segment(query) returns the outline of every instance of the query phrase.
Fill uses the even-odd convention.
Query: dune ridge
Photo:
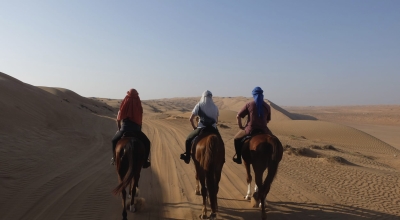
[[[111,154],[111,139],[116,130],[115,119],[120,100],[95,97],[87,98],[67,89],[31,86],[0,72],[0,196],[0,219],[120,219],[122,210],[120,198],[112,195],[111,190],[118,184],[114,166],[109,165]],[[400,215],[400,173],[399,150],[368,133],[331,120],[327,121],[305,112],[294,112],[267,100],[272,108],[272,119],[269,126],[285,147],[284,156],[267,200],[268,219],[398,219]],[[141,197],[146,198],[146,208],[140,212],[128,215],[128,219],[197,219],[201,209],[201,198],[194,194],[195,183],[193,163],[187,165],[178,159],[184,148],[184,142],[191,129],[187,118],[200,97],[143,100],[145,114],[143,129],[152,142],[151,158],[153,167],[142,171],[140,183]],[[219,209],[219,219],[260,219],[259,209],[250,208],[250,203],[242,198],[247,190],[244,167],[233,163],[231,159],[234,155],[233,137],[238,130],[235,117],[240,108],[252,98],[240,97],[215,97],[215,102],[220,109],[220,131],[225,142],[226,160],[223,170],[218,197]]]

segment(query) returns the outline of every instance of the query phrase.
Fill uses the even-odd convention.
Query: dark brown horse
[[[201,194],[203,198],[203,206],[202,213],[199,217],[203,219],[207,219],[207,195],[209,196],[210,204],[212,212],[209,219],[216,219],[218,210],[217,197],[219,186],[218,186],[221,176],[222,169],[225,162],[225,150],[223,141],[220,136],[206,131],[199,135],[192,147],[192,158],[194,162],[196,170],[196,194],[200,194],[199,185],[199,181],[201,185]]]
[[[283,152],[283,148],[281,143],[277,137],[273,135],[267,134],[257,134],[243,144],[242,152],[242,156],[246,170],[247,174],[248,191],[247,192],[246,199],[250,199],[251,195],[251,187],[252,177],[250,173],[250,164],[252,164],[255,177],[255,184],[256,182],[255,191],[253,197],[255,201],[254,207],[258,207],[261,206],[261,213],[262,219],[266,219],[265,206],[265,201],[266,197],[270,190],[271,184],[277,172],[278,166],[282,158]],[[268,174],[263,182],[263,173],[268,167]]]
[[[117,144],[115,149],[116,153],[116,168],[118,175],[119,184],[113,191],[114,195],[122,193],[123,216],[123,220],[127,220],[126,203],[126,192],[125,188],[129,186],[129,196],[131,200],[130,203],[129,209],[132,213],[136,211],[134,204],[134,198],[138,184],[140,176],[141,169],[146,159],[144,155],[145,153],[145,146],[141,141],[136,138],[132,137],[123,137]]]

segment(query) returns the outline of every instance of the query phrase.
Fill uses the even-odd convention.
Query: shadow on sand
[[[293,219],[297,219],[301,220],[308,219],[314,220],[327,219],[347,219],[351,220],[364,219],[399,219],[400,215],[389,214],[360,208],[337,204],[328,205],[324,205],[312,203],[279,202],[268,202],[267,209],[267,216],[268,220]],[[220,206],[219,207],[218,219],[226,219],[230,220],[239,219],[261,219],[260,208],[250,208],[250,201],[240,200],[236,200],[245,202],[249,205],[242,208],[231,208]],[[182,203],[165,203],[162,205],[173,208],[191,207],[200,211],[193,211],[200,214],[201,205],[188,202]],[[217,198],[220,200],[235,200],[234,199]],[[174,218],[163,218],[166,219],[176,219]]]
[[[371,210],[338,204],[326,205],[311,203],[280,202],[268,202],[267,209],[267,216],[269,220],[278,219],[342,219],[356,220],[359,219],[399,219],[400,215],[389,214]],[[255,208],[250,210],[257,210],[256,214],[248,209],[240,210],[222,207],[219,210],[223,219],[260,219],[260,209]]]

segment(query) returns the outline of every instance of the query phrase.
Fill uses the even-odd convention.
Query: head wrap
[[[258,115],[259,117],[263,117],[263,104],[264,100],[263,91],[260,87],[255,87],[252,92],[253,97],[256,104]]]
[[[203,109],[210,109],[217,108],[213,101],[212,97],[212,93],[208,90],[204,91],[201,98],[199,102],[199,107]]]
[[[204,91],[201,98],[199,103],[201,104],[199,105],[204,105],[209,103],[213,103],[212,97],[212,93],[208,90]]]
[[[200,118],[200,122],[204,124],[205,126],[204,121],[206,121],[206,117],[210,118],[210,116],[206,114],[214,114],[211,112],[218,114],[218,109],[216,105],[214,103],[212,98],[212,94],[209,90],[205,90],[207,91],[204,91],[200,100],[198,104],[199,106],[198,115]],[[215,123],[216,120],[211,118],[214,122],[212,123]],[[200,110],[201,108],[201,112]]]
[[[142,115],[143,111],[140,98],[139,99],[138,92],[134,89],[130,89],[127,93],[126,97],[125,97],[120,106],[120,108],[118,113],[117,120],[122,120],[126,118],[129,118],[129,120],[139,125],[142,125]]]

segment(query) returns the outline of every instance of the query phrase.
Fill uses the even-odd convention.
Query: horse
[[[271,134],[257,134],[248,139],[244,143],[242,149],[242,156],[246,170],[247,174],[247,181],[248,187],[247,194],[244,199],[250,200],[251,196],[251,187],[252,177],[250,173],[250,164],[252,164],[255,177],[255,184],[256,182],[255,190],[253,197],[255,203],[254,207],[261,207],[261,216],[263,220],[267,218],[265,211],[265,201],[266,197],[270,190],[271,184],[277,172],[278,166],[282,158],[283,152],[283,148],[281,143],[277,137]],[[268,167],[268,173],[263,183],[263,173]]]
[[[119,185],[113,190],[113,194],[116,195],[120,193],[122,194],[123,215],[123,220],[127,220],[126,203],[126,192],[125,188],[129,186],[129,191],[130,205],[129,210],[134,213],[136,210],[134,203],[134,197],[137,192],[141,169],[146,159],[144,155],[145,153],[145,147],[143,143],[138,139],[134,137],[122,137],[118,142],[115,149],[116,153],[116,168],[118,175]]]
[[[207,219],[207,209],[206,205],[207,201],[207,193],[210,201],[211,213],[209,219],[213,220],[216,219],[218,210],[217,197],[219,187],[218,185],[220,181],[222,169],[225,162],[225,149],[224,144],[222,138],[218,135],[204,129],[202,132],[196,139],[192,146],[192,151],[191,155],[195,165],[196,173],[196,188],[195,193],[200,196],[199,182],[201,185],[201,194],[203,198],[203,206],[202,213],[199,217],[203,219]]]

